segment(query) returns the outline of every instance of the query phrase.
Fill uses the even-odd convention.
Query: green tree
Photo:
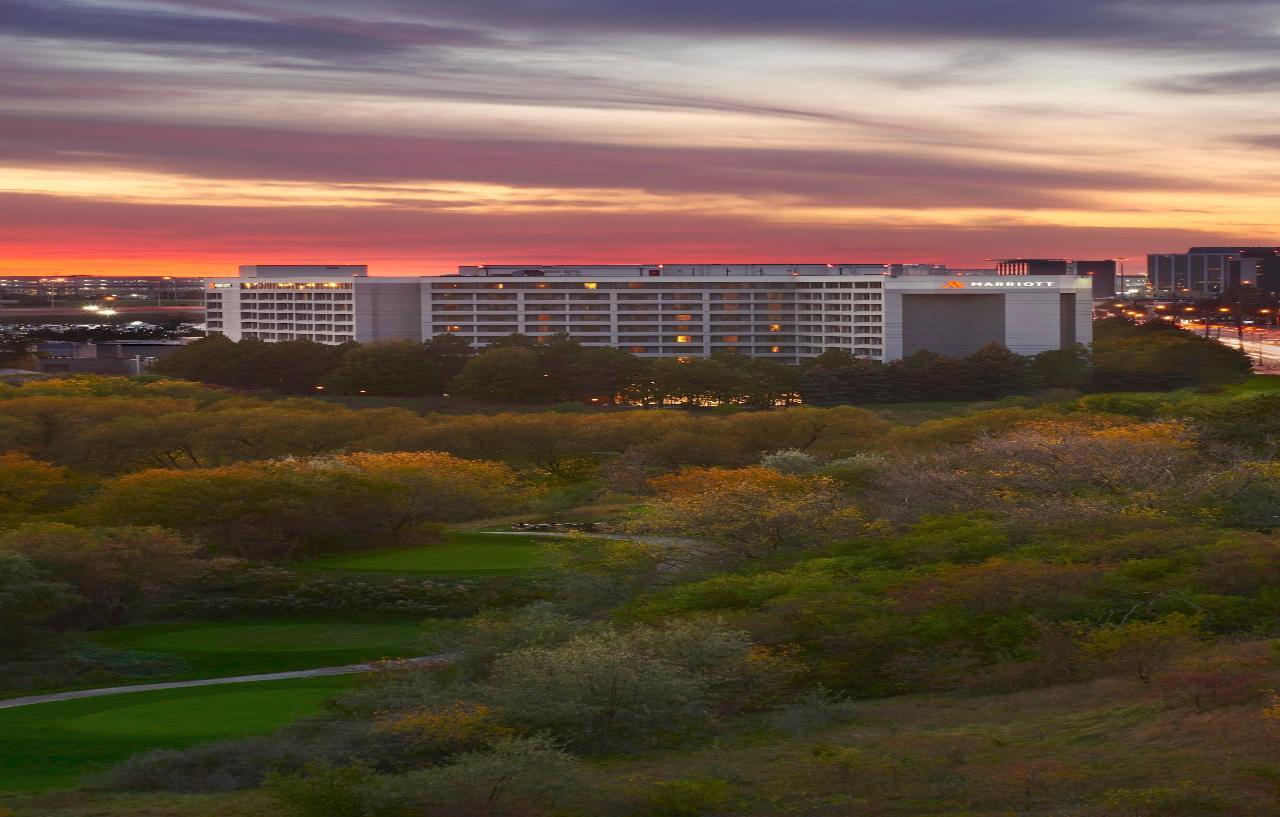
[[[235,465],[186,471],[149,470],[123,476],[107,482],[93,500],[78,511],[82,517],[100,524],[141,524],[170,528],[191,536],[213,552],[252,560],[287,561],[311,552],[366,547],[388,540],[388,522],[396,517],[397,487],[373,478],[348,465],[334,462],[286,461],[281,462]]]
[[[708,716],[718,681],[747,659],[749,645],[744,636],[713,625],[687,625],[671,631],[642,628],[624,633],[611,629],[581,633],[560,644],[546,647],[525,647],[499,657],[494,664],[488,693],[510,721],[535,729],[545,730],[577,747],[595,751],[629,747],[692,724]]]
[[[392,801],[386,796],[386,780],[366,764],[358,763],[346,766],[337,766],[320,762],[310,762],[293,774],[269,773],[263,787],[273,799],[297,817],[393,817]]]
[[[328,372],[324,379],[326,390],[341,394],[363,394],[387,396],[420,396],[442,394],[447,383],[435,358],[423,344],[404,339],[354,346],[346,351],[337,367]]]
[[[759,466],[739,469],[699,468],[657,478],[651,481],[658,495],[646,513],[633,519],[632,527],[638,531],[684,536],[696,540],[674,550],[670,557],[718,566],[763,559],[788,551],[815,545],[839,535],[851,536],[863,532],[864,522],[859,511],[840,493],[838,484],[831,478],[787,475]]]
[[[1084,390],[1091,384],[1092,370],[1091,352],[1088,347],[1078,344],[1073,347],[1044,351],[1031,358],[1031,367],[1036,383],[1045,388]]]
[[[487,349],[469,361],[450,386],[452,391],[476,400],[493,400],[507,402],[535,402],[549,398],[551,393],[540,367],[537,354],[530,349],[506,346]]]
[[[46,572],[40,570],[24,555],[10,551],[0,550],[0,646],[14,647],[31,640],[36,632],[34,627],[74,602],[71,586],[63,582],[52,580]]]
[[[1017,354],[996,343],[990,343],[964,359],[964,363],[971,372],[971,387],[975,396],[984,399],[992,399],[1009,395],[1025,393],[1030,390],[1034,382],[1034,374],[1028,358]]]
[[[1223,385],[1243,380],[1251,372],[1251,361],[1245,352],[1178,328],[1165,321],[1154,321],[1137,326],[1118,319],[1096,322],[1093,350],[1093,371],[1095,387],[1102,390],[1133,391],[1167,390],[1187,387]]]
[[[58,510],[68,504],[81,481],[68,469],[48,464],[19,453],[0,454],[0,526],[16,523],[34,515]]]
[[[445,386],[459,375],[469,360],[473,357],[475,352],[467,341],[453,334],[445,334],[435,336],[423,344],[439,383]]]
[[[1168,666],[1174,659],[1189,654],[1197,647],[1200,640],[1199,619],[1178,612],[1153,620],[1141,620],[1099,628],[1086,633],[1080,642],[1083,655],[1101,669],[1121,672],[1145,683],[1149,682],[1154,674]]]
[[[573,396],[578,399],[597,400],[609,404],[614,404],[619,396],[634,389],[643,376],[646,366],[642,359],[629,353],[609,347],[583,348],[572,365],[574,390]]]
[[[152,527],[80,528],[60,523],[32,523],[0,534],[0,551],[21,554],[37,566],[71,585],[80,599],[84,618],[91,626],[107,626],[120,623],[126,613],[144,600],[162,595],[194,577],[204,567],[196,555],[196,547],[168,531]]]
[[[484,815],[488,817],[534,817],[559,813],[555,810],[579,794],[585,784],[580,763],[547,736],[499,738],[489,749],[456,756],[451,762],[409,773],[395,782],[393,789],[399,802],[409,805],[410,813],[427,817],[454,817],[458,815]]]

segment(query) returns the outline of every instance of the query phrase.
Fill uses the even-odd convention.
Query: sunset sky
[[[728,261],[926,261],[973,267],[1001,256],[1131,257],[1130,270],[1142,271],[1145,253],[1233,242],[1280,243],[1280,0],[357,0],[0,0],[0,274],[231,274],[240,263],[367,263],[379,274],[445,273],[461,263]]]

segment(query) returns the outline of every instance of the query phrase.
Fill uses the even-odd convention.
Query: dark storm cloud
[[[837,206],[919,207],[922,201],[942,207],[1059,207],[1090,191],[1169,190],[1203,186],[1202,182],[1114,170],[1073,170],[910,151],[718,148],[593,144],[568,141],[331,133],[244,127],[211,127],[64,118],[11,116],[0,119],[0,152],[13,160],[38,165],[99,165],[218,178],[261,179],[317,183],[376,185],[427,180],[557,188],[625,188],[672,194],[773,194],[793,197],[800,202]]]
[[[610,0],[366,0],[357,4],[339,0],[189,0],[173,4],[175,11],[197,9],[254,17],[307,16],[322,12],[346,18],[418,20],[426,24],[485,28],[550,40],[589,36],[652,33],[692,37],[801,37],[869,42],[897,42],[919,40],[1020,41],[1072,41],[1095,45],[1183,47],[1191,40],[1198,46],[1230,42],[1237,46],[1276,42],[1275,23],[1280,7],[1278,0],[938,0]]]
[[[1160,90],[1189,94],[1223,94],[1264,93],[1280,91],[1280,65],[1256,68],[1186,75],[1155,83],[1154,87]]]
[[[0,35],[127,44],[138,46],[185,46],[238,51],[259,51],[336,60],[392,54],[412,45],[450,45],[483,43],[488,39],[477,32],[449,26],[435,26],[417,22],[393,23],[362,23],[348,19],[305,16],[277,19],[265,15],[237,16],[221,13],[148,10],[118,6],[36,0],[0,0]],[[263,10],[271,8],[269,3],[262,3]]]
[[[988,0],[700,0],[529,0],[383,0],[383,4],[433,17],[497,27],[559,32],[641,31],[705,35],[803,36],[880,42],[908,39],[1050,41],[1075,40],[1088,43],[1127,45],[1183,45],[1191,37],[1198,45],[1229,40],[1237,43],[1275,41],[1258,23],[1275,18],[1280,6],[1275,0]]]

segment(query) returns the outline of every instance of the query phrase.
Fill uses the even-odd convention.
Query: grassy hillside
[[[1167,687],[1120,679],[1103,680],[1002,695],[923,695],[854,703],[837,712],[757,716],[712,745],[598,760],[589,764],[589,800],[609,813],[667,815],[861,815],[881,817],[1190,817],[1274,815],[1280,807],[1280,722],[1262,717],[1266,697],[1256,692],[1201,700],[1201,707]],[[17,817],[193,817],[218,814],[270,817],[285,812],[247,795],[166,796],[71,793],[10,800]],[[1280,686],[1280,674],[1268,660],[1268,642],[1249,642],[1215,651],[1215,658],[1238,671],[1257,672],[1261,686]],[[171,709],[181,703],[164,700],[135,710],[115,709],[86,720],[122,731],[149,709]],[[259,685],[255,693],[212,701],[215,708],[227,704],[269,705],[277,692],[297,687]],[[663,810],[656,804],[671,794],[688,810]],[[194,725],[208,729],[217,716],[211,714]],[[222,724],[209,733],[226,734],[231,728]],[[320,687],[309,687],[304,694],[320,695]],[[69,718],[62,729],[83,721]]]
[[[364,661],[420,655],[428,648],[422,643],[425,622],[415,616],[329,615],[283,617],[236,621],[192,622],[183,621],[125,627],[95,632],[92,639],[107,646],[178,656],[189,668],[179,678],[200,678],[285,671],[350,664]]]
[[[180,747],[213,740],[265,732],[306,715],[318,713],[322,702],[350,683],[350,677],[329,677],[135,693],[43,704],[0,711],[0,733],[6,737],[0,744],[0,791],[17,792],[68,786],[137,752],[158,748]]]

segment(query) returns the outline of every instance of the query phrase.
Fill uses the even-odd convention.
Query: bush
[[[219,741],[183,749],[161,749],[134,755],[102,776],[94,783],[101,788],[124,791],[219,792],[239,790],[259,786],[270,772],[285,769],[299,768],[310,760],[310,752],[301,746],[281,741],[272,735]]]
[[[187,669],[186,663],[176,656],[125,649],[115,649],[87,641],[74,641],[46,648],[27,657],[0,663],[0,689],[28,690],[75,685],[103,685],[124,681],[143,680],[180,674]]]
[[[751,651],[745,636],[708,622],[683,624],[669,629],[641,628],[624,632],[609,628],[580,633],[561,644],[543,647],[527,647],[502,655],[496,660],[484,693],[504,712],[508,721],[532,730],[544,730],[576,748],[591,751],[632,748],[666,734],[692,727],[709,716],[713,705],[758,680],[751,675]]]
[[[814,473],[818,466],[817,460],[811,455],[803,451],[795,449],[783,449],[766,455],[760,459],[760,464],[764,467],[788,475],[806,476]]]
[[[775,728],[795,736],[799,736],[829,728],[848,719],[851,713],[851,702],[846,698],[820,687],[808,691],[795,700],[775,708],[772,715],[772,722]]]
[[[337,766],[321,763],[309,763],[297,773],[289,775],[271,774],[265,779],[268,793],[289,812],[297,817],[377,817],[405,814],[404,810],[386,793],[386,778],[379,775],[367,764],[359,763],[346,766]]]
[[[331,612],[397,612],[444,617],[462,617],[474,615],[483,610],[528,604],[545,596],[547,591],[537,583],[521,577],[507,576],[475,578],[416,578],[391,576],[324,574],[265,567],[237,571],[211,579],[189,598],[168,606],[165,612],[171,615],[201,618],[232,617],[242,615]]]
[[[1103,627],[1087,632],[1080,642],[1083,655],[1101,671],[1127,674],[1145,683],[1149,682],[1154,674],[1167,666],[1176,658],[1191,652],[1199,643],[1199,619],[1175,613],[1150,621],[1137,621]]]
[[[451,763],[414,772],[397,779],[390,785],[395,797],[410,806],[413,814],[423,817],[526,817],[547,814],[580,792],[583,784],[580,763],[545,735],[525,738],[506,738],[495,742],[488,750],[461,755]]]
[[[188,793],[233,791],[259,786],[272,774],[294,775],[310,764],[349,764],[359,759],[382,764],[390,768],[397,768],[396,747],[373,730],[370,723],[336,718],[321,718],[299,722],[267,735],[222,740],[181,749],[162,749],[136,754],[94,781],[98,788],[125,791],[163,791]]]
[[[656,783],[644,799],[644,803],[638,812],[639,817],[703,817],[710,814],[722,813],[731,806],[733,798],[729,782],[714,778],[703,779],[665,781]]]
[[[1129,789],[1119,789],[1108,792],[1102,797],[1100,814],[1104,817],[1201,817],[1205,815],[1226,813],[1227,804],[1217,795],[1206,792],[1188,781],[1176,787]]]

